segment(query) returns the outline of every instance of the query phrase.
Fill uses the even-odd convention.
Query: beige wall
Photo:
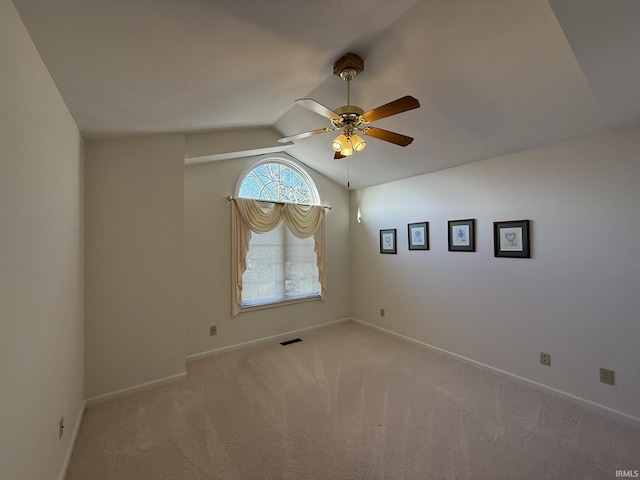
[[[234,194],[237,183],[244,170],[256,161],[254,157],[187,166],[185,176],[185,231],[187,274],[187,354],[192,355],[316,325],[349,317],[349,267],[348,263],[349,233],[349,199],[347,190],[315,172],[308,170],[317,186],[323,203],[333,206],[326,218],[327,291],[327,301],[317,301],[244,313],[231,318],[231,251],[230,206],[225,197]],[[217,325],[218,336],[209,336],[210,325]]]
[[[86,142],[86,274],[85,278],[86,298],[86,397],[92,398],[163,379],[184,373],[185,342],[184,265],[184,134],[171,134]]]
[[[629,130],[550,146],[353,192],[351,198],[352,212],[360,206],[364,222],[351,224],[352,315],[359,319],[640,419],[640,256],[638,252],[640,199],[640,130]],[[532,223],[532,259],[493,258],[492,221],[531,219]],[[447,220],[477,218],[477,253],[447,252]],[[407,222],[431,221],[431,251],[407,251]],[[398,228],[398,255],[379,255],[378,230],[385,228]],[[612,387],[599,382],[599,367],[616,370],[616,385]],[[544,367],[539,364],[539,352],[551,353],[552,367]],[[380,318],[379,309],[386,308],[386,317]]]
[[[58,477],[65,460],[75,426],[79,420],[83,401],[83,167],[82,158],[83,142],[78,130],[10,0],[0,0],[0,190],[0,479],[52,479]],[[66,427],[62,439],[58,439],[58,421],[64,415]]]
[[[0,0],[0,175],[0,425],[0,478],[51,479],[61,472],[85,399],[184,374],[184,357],[353,316],[395,332],[640,419],[640,299],[640,255],[636,252],[640,230],[640,129],[582,139],[352,192],[311,171],[324,203],[334,206],[327,216],[328,296],[326,302],[311,302],[230,316],[230,207],[224,197],[233,193],[238,177],[256,158],[245,158],[184,167],[185,135],[177,134],[91,141],[86,147],[71,116],[10,1]],[[493,258],[492,221],[526,218],[532,220],[533,259],[499,259]],[[446,220],[471,217],[478,220],[478,252],[447,253]],[[407,252],[406,223],[431,221],[431,251]],[[378,254],[378,231],[382,228],[398,228],[399,255]],[[598,367],[616,370],[614,388],[597,382]],[[552,354],[552,368],[543,367],[537,362],[540,350]],[[58,419],[65,416],[65,435],[58,440]],[[363,223],[355,223],[356,208],[361,207]],[[210,325],[218,326],[218,336],[209,337]]]
[[[184,168],[184,136],[175,134],[89,141],[86,148],[86,397],[93,399],[183,374],[185,354],[192,355],[349,317],[348,268],[349,198],[346,190],[314,172],[310,172],[319,189],[323,201],[334,206],[327,218],[328,296],[325,302],[312,302],[242,314],[232,318],[230,314],[230,206],[225,197],[233,193],[238,179],[255,157],[195,165]],[[209,336],[210,325],[217,325],[218,336]]]

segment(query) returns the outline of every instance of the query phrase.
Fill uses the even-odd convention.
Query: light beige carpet
[[[87,408],[67,475],[67,480],[201,480],[205,479],[246,480],[467,479],[481,480],[616,479],[616,470],[640,469],[640,431],[594,414],[574,404],[351,322],[301,335],[303,341],[285,347],[273,342],[188,363],[188,379],[158,389]]]

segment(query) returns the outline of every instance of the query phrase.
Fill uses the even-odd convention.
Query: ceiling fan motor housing
[[[355,127],[365,123],[362,117],[364,113],[363,109],[357,106],[353,105],[347,105],[335,109],[335,113],[337,113],[340,117],[340,119],[332,120],[333,125],[338,128],[341,128],[345,126],[353,126]]]

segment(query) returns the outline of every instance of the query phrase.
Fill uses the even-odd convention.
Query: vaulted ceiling
[[[587,135],[640,124],[640,2],[636,0],[327,0],[320,2],[284,0],[13,0],[41,55],[85,138],[168,132],[214,132],[247,138],[247,145],[257,142],[249,137],[260,127],[272,128],[276,137],[329,126],[328,120],[293,103],[297,98],[310,97],[333,109],[346,104],[346,83],[332,72],[332,64],[346,52],[355,52],[365,60],[365,70],[351,82],[351,102],[367,110],[408,94],[420,100],[421,108],[378,121],[376,126],[415,137],[415,141],[405,149],[369,137],[366,150],[346,160],[334,160],[329,144],[333,135],[318,135],[282,146],[291,156],[340,183],[346,183],[348,169],[352,188],[373,185]]]

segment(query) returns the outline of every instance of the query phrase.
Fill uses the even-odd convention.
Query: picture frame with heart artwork
[[[494,257],[520,258],[531,258],[530,229],[530,220],[517,220],[515,221],[510,221],[494,222]]]

